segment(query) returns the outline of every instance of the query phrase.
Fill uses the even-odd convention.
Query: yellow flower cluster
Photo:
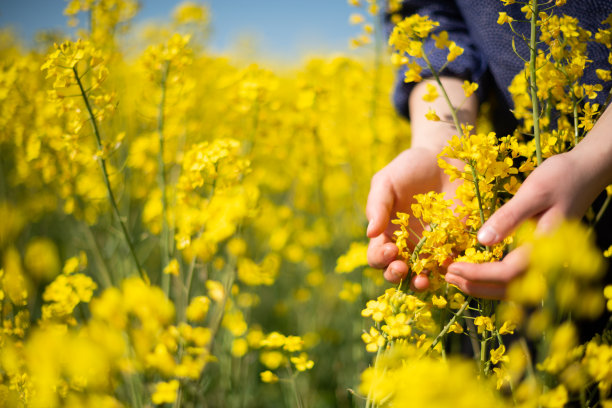
[[[350,246],[348,251],[343,255],[338,258],[335,270],[338,273],[349,273],[359,267],[367,265],[367,245],[360,243],[353,242]]]
[[[349,46],[352,48],[362,47],[372,43],[373,40],[379,41],[375,32],[376,28],[376,24],[372,21],[368,21],[368,17],[377,19],[381,5],[375,0],[367,0],[363,1],[359,0],[348,0],[348,3],[352,6],[358,8],[365,8],[366,16],[360,13],[352,13],[349,17],[349,23],[352,25],[361,25],[361,33],[350,39]],[[390,13],[394,13],[400,9],[400,0],[391,0],[384,5]]]
[[[70,0],[67,5],[64,11],[65,15],[69,16],[68,26],[74,27],[78,25],[79,21],[77,17],[80,13],[85,13],[87,19],[91,22],[89,32],[80,29],[79,35],[84,36],[89,36],[94,43],[99,44],[105,44],[111,47],[116,47],[114,35],[118,33],[125,32],[129,27],[129,22],[136,15],[139,10],[140,6],[139,2],[134,0]]]
[[[599,104],[594,104],[588,101],[594,99],[603,88],[601,84],[586,84],[582,79],[584,71],[591,61],[588,55],[587,45],[592,41],[611,47],[609,29],[600,28],[596,35],[582,28],[576,18],[565,15],[559,16],[551,11],[540,13],[538,17],[539,41],[545,44],[545,48],[537,52],[536,63],[537,98],[547,106],[547,112],[540,117],[542,132],[541,138],[542,154],[545,158],[566,151],[577,143],[594,125],[594,121],[601,113]],[[515,115],[523,124],[522,132],[530,133],[533,126],[532,104],[528,76],[530,63],[526,62],[525,69],[514,78],[509,90],[513,98]],[[597,76],[604,81],[609,79],[609,70],[598,69]],[[550,113],[553,107],[558,113],[555,124],[551,124],[552,117]],[[535,153],[533,141],[526,146]]]
[[[395,65],[405,65],[407,69],[404,78],[405,82],[419,82],[423,79],[420,74],[423,68],[423,64],[418,64],[417,59],[422,59],[429,68],[433,70],[424,47],[424,41],[428,38],[435,40],[435,48],[448,50],[447,59],[447,63],[455,60],[458,56],[462,55],[464,50],[453,41],[449,40],[448,32],[442,30],[437,34],[431,34],[440,23],[433,21],[427,16],[422,16],[415,14],[400,21],[395,25],[387,43],[394,48],[393,61]],[[440,69],[441,73],[445,66]]]
[[[291,365],[299,372],[307,371],[314,367],[314,361],[310,360],[307,353],[304,350],[304,340],[298,336],[286,336],[278,332],[272,332],[267,335],[262,335],[261,339],[252,346],[256,348],[260,348],[260,362],[268,369],[260,373],[260,377],[263,382],[270,383],[279,381],[279,375],[269,370],[276,370],[283,366],[291,373]]]
[[[596,317],[602,312],[605,304],[603,293],[597,285],[605,270],[604,258],[595,245],[593,238],[589,230],[578,222],[564,222],[550,234],[528,238],[529,232],[524,232],[525,238],[532,246],[530,257],[530,264],[524,276],[514,282],[509,289],[509,298],[520,302],[534,305],[549,302],[557,307],[560,312],[585,317]]]
[[[106,211],[108,207],[105,201],[106,189],[102,175],[98,170],[98,160],[109,158],[120,146],[125,133],[120,132],[105,141],[100,139],[97,124],[109,118],[115,110],[116,100],[114,93],[105,91],[103,85],[109,74],[105,56],[89,42],[79,40],[75,42],[65,42],[55,48],[40,69],[46,71],[46,79],[53,81],[52,88],[46,93],[49,103],[46,109],[48,113],[40,118],[51,127],[49,131],[39,135],[32,135],[25,147],[30,149],[34,168],[44,168],[47,175],[45,182],[63,182],[60,198],[64,200],[64,211],[84,218],[91,223],[95,222],[101,212]],[[23,170],[22,178],[27,179],[32,170]],[[115,169],[108,163],[108,170],[112,175]],[[76,183],[71,181],[77,174],[81,176]],[[65,160],[56,160],[57,155]],[[92,127],[85,126],[90,121]],[[32,142],[36,148],[32,150]]]
[[[392,288],[386,290],[384,294],[373,300],[368,301],[361,313],[362,317],[370,317],[374,322],[376,327],[371,327],[369,331],[362,334],[362,339],[366,345],[367,352],[375,352],[380,348],[398,341],[403,342],[410,341],[420,346],[424,345],[425,334],[433,334],[437,327],[432,315],[432,304],[421,300],[417,297],[396,289]]]
[[[97,287],[96,283],[88,276],[82,273],[74,273],[78,269],[84,270],[87,265],[87,260],[83,252],[79,259],[75,257],[68,259],[63,269],[63,273],[56,277],[45,289],[43,296],[43,300],[48,303],[42,306],[42,320],[54,323],[65,323],[71,325],[75,325],[76,321],[73,316],[74,309],[81,303],[88,303],[91,299]]]
[[[416,203],[411,206],[413,216],[430,225],[430,229],[423,231],[422,237],[418,237],[408,226],[409,214],[398,213],[399,218],[392,221],[401,228],[394,233],[400,256],[407,262],[414,273],[419,274],[426,270],[431,272],[435,282],[440,278],[438,274],[441,267],[446,265],[455,254],[463,251],[470,245],[475,245],[474,239],[468,233],[465,227],[452,211],[452,200],[445,200],[443,194],[431,192],[426,194],[420,194],[415,196]],[[410,251],[410,247],[414,247],[414,251]]]
[[[378,358],[376,365],[367,369],[362,374],[359,392],[380,407],[411,406],[443,407],[447,406],[460,407],[491,406],[502,407],[506,406],[505,401],[494,393],[488,386],[486,382],[476,378],[477,369],[472,362],[455,358],[444,360],[428,357],[422,358],[418,349],[413,346],[399,344],[395,347]]]
[[[22,51],[7,31],[0,31],[0,276],[3,328],[1,337],[0,398],[11,406],[142,406],[168,403],[223,406],[237,404],[238,386],[247,405],[259,400],[275,406],[283,401],[277,389],[295,378],[298,391],[329,398],[330,381],[322,389],[316,384],[321,373],[344,371],[326,356],[330,349],[341,354],[348,371],[357,373],[364,350],[349,358],[338,351],[358,330],[362,296],[381,286],[381,276],[367,267],[367,279],[360,276],[366,262],[363,244],[339,264],[343,274],[333,273],[338,258],[352,242],[362,240],[364,219],[361,206],[369,190],[367,179],[405,143],[408,126],[398,122],[379,83],[392,84],[392,68],[382,64],[375,68],[349,57],[312,58],[294,70],[276,70],[207,52],[208,8],[189,2],[175,9],[173,21],[126,34],[136,3],[119,0],[76,0],[68,3],[67,15],[89,21],[74,42],[49,35],[37,50]],[[260,345],[264,330],[304,334],[287,339],[279,349]],[[276,388],[260,384],[260,377],[285,379]],[[135,279],[136,265],[148,279]],[[46,354],[36,367],[36,354]],[[364,34],[373,28],[362,22]],[[75,356],[83,366],[64,356]],[[127,40],[143,41],[134,47]],[[365,5],[374,11],[375,1]]]

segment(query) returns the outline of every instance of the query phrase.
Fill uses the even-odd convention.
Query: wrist
[[[573,149],[565,154],[569,158],[571,165],[571,171],[579,177],[583,183],[588,185],[587,193],[595,197],[604,189],[612,183],[612,140],[601,143],[602,139],[595,137],[586,137]]]

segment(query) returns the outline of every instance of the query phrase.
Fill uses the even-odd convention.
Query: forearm
[[[587,195],[594,199],[607,185],[612,184],[612,107],[608,107],[593,128],[577,146],[572,150],[568,154],[576,164],[576,171],[580,173],[579,175],[588,185]]]
[[[409,101],[411,129],[412,133],[412,148],[425,148],[438,154],[453,135],[459,135],[459,131],[455,127],[449,106],[440,89],[438,89],[439,96],[434,102],[427,102],[422,99],[427,92],[427,83],[438,85],[431,79],[417,84],[411,93]],[[466,99],[462,86],[463,80],[452,77],[441,77],[440,79],[452,104],[457,111],[460,123],[475,125],[478,107],[477,97],[473,95]],[[436,122],[428,120],[425,116],[429,109],[433,109],[441,120]]]

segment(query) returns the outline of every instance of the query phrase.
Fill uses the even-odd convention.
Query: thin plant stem
[[[461,127],[457,112],[455,108],[452,104],[448,95],[443,85],[442,84],[438,74],[434,69],[428,58],[426,53],[423,53],[424,59],[433,76],[438,84],[446,101],[452,116],[454,124],[457,130],[460,131]],[[482,201],[479,189],[478,182],[477,174],[474,166],[470,164],[472,171],[474,182],[475,190],[479,206],[480,215],[481,221],[481,226],[485,221],[484,214],[482,205]]]
[[[474,359],[478,358],[480,354],[480,345],[477,339],[477,333],[476,335],[477,330],[474,324],[473,319],[469,310],[469,306],[464,313],[464,320],[466,321],[466,325],[469,339],[470,339],[470,343],[474,354]]]
[[[531,0],[531,8],[532,14],[530,23],[531,27],[530,36],[530,58],[529,62],[530,80],[530,85],[532,105],[532,109],[533,127],[536,150],[537,165],[542,164],[542,154],[540,136],[539,109],[539,101],[537,96],[536,73],[536,58],[537,54],[536,45],[536,25],[538,14],[538,0]]]
[[[299,393],[296,380],[296,376],[292,371],[290,363],[288,363],[287,367],[290,374],[290,379],[289,381],[291,385],[292,389],[296,402],[296,406],[299,408],[303,408],[303,404],[302,399]]]
[[[167,79],[170,68],[170,63],[166,62],[162,70],[161,83],[161,94],[159,106],[157,129],[159,145],[158,159],[159,165],[159,180],[161,193],[162,209],[162,228],[160,240],[163,266],[168,265],[171,257],[169,239],[169,228],[167,220],[167,215],[168,205],[166,191],[166,171],[164,157],[164,111],[166,95]],[[170,283],[169,275],[162,273],[161,285],[165,294],[168,295]]]
[[[425,354],[427,354],[431,352],[445,335],[447,334],[451,326],[455,323],[458,318],[462,316],[472,299],[470,295],[465,301],[457,312],[449,321],[444,327],[440,333],[435,338]]]
[[[574,132],[574,146],[578,145],[579,138],[578,123],[578,100],[577,102],[574,95],[572,95],[573,111]]]
[[[208,355],[212,354],[212,350],[214,343],[215,338],[220,328],[223,318],[225,314],[225,310],[229,296],[231,295],[231,289],[233,285],[235,278],[235,269],[233,266],[231,269],[232,272],[228,274],[228,280],[226,283],[224,288],[225,292],[222,301],[218,305],[218,312],[210,328],[210,339],[206,348]]]
[[[424,236],[422,237],[421,237],[419,241],[415,247],[412,253],[411,258],[411,263],[413,263],[416,261],[420,251],[424,245],[428,237]]]
[[[374,403],[372,399],[373,389],[373,385],[371,385],[368,394],[365,408],[373,408],[375,404]],[[378,361],[382,352],[382,347],[378,347],[377,353],[374,362],[374,368],[377,373],[378,370]]]
[[[533,362],[531,358],[531,353],[524,337],[519,338],[519,344],[525,355],[527,360],[527,371],[528,375],[532,378],[535,378],[535,371],[533,366]]]
[[[376,119],[378,116],[377,111],[378,109],[377,102],[379,90],[382,64],[382,48],[380,30],[380,22],[377,18],[375,23],[374,42],[374,78],[369,110],[369,123],[372,135],[375,141],[377,138]]]
[[[453,119],[454,124],[458,132],[461,130],[459,118],[456,110],[452,104],[448,95],[444,87],[441,82],[440,78],[438,74],[434,69],[425,52],[423,54],[424,59],[434,78],[438,84],[447,103],[449,107],[451,115]]]
[[[473,164],[470,164],[470,166],[472,174],[474,180],[473,181],[478,203],[479,208],[479,212],[481,223],[481,225],[484,225],[485,221],[484,213],[481,196],[479,188],[479,182],[477,170]]]
[[[113,286],[113,280],[111,276],[108,268],[101,254],[100,249],[93,234],[91,230],[91,226],[87,225],[82,229],[86,240],[92,252],[99,271],[101,276],[100,275],[101,282],[104,288],[109,288],[107,287]]]
[[[123,235],[138,271],[142,279],[149,284],[150,281],[148,276],[141,266],[135,251],[132,240],[126,226],[121,217],[115,197],[111,187],[106,161],[103,156],[103,149],[101,138],[97,123],[87,96],[75,65],[72,69],[78,85],[91,122],[92,127],[97,143],[98,150],[102,153],[98,158],[102,172],[110,202],[116,216],[119,221]]]
[[[486,355],[487,347],[486,345],[487,341],[485,337],[486,331],[484,331],[482,337],[480,344],[480,372],[483,377],[486,374],[485,365],[487,361]]]
[[[605,200],[597,214],[594,220],[592,227],[594,227],[600,220],[605,212],[606,212],[607,208],[612,200],[612,195],[608,195]]]

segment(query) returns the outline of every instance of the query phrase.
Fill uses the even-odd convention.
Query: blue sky
[[[348,16],[357,10],[347,4],[347,0],[209,0],[201,2],[209,6],[212,17],[212,36],[209,44],[214,51],[227,51],[241,38],[249,38],[254,41],[261,56],[282,60],[290,60],[314,54],[345,53],[349,51],[348,44],[350,37],[358,33],[360,28],[348,25]],[[65,28],[67,19],[63,14],[66,2],[62,0],[0,0],[0,27],[12,26],[21,38],[31,42],[35,32],[42,29]],[[175,6],[182,1],[176,0],[142,0],[142,8],[136,19],[136,23],[152,20],[162,20],[171,14]]]

